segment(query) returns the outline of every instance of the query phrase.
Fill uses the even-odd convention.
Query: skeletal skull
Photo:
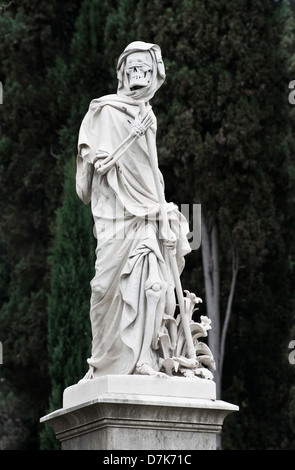
[[[147,86],[151,83],[152,69],[152,59],[150,53],[142,51],[144,52],[135,52],[128,55],[126,59],[126,72],[129,78],[129,86],[131,90]]]

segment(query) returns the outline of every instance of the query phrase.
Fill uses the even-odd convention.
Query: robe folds
[[[78,146],[76,185],[77,194],[86,203],[90,202],[94,221],[94,234],[97,240],[95,270],[95,275],[91,282],[90,316],[92,332],[92,352],[88,361],[90,368],[84,379],[88,379],[108,374],[135,374],[136,367],[146,363],[156,370],[160,369],[158,349],[164,314],[175,305],[174,284],[159,228],[159,204],[145,136],[138,137],[124,154],[106,174],[100,175],[94,170],[94,161],[98,155],[110,155],[129,134],[134,121],[139,115],[139,102],[125,95],[113,94],[92,101],[80,127]],[[184,256],[191,251],[187,238],[189,228],[186,220],[173,203],[165,203],[171,228],[177,237],[176,256],[180,274],[184,266]],[[156,282],[161,288],[155,293],[151,288]],[[163,178],[159,170],[159,177],[163,185]]]

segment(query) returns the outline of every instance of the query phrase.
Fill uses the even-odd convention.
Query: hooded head
[[[122,94],[130,97],[136,100],[140,100],[149,101],[164,82],[165,78],[165,70],[161,55],[161,51],[159,45],[139,41],[135,41],[127,46],[119,58],[117,67],[118,87],[117,94]]]

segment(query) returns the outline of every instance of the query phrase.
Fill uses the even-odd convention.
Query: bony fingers
[[[167,249],[171,250],[175,250],[176,248],[176,240],[164,240],[164,244]]]
[[[151,111],[150,109],[144,116],[141,121],[143,123],[147,120],[151,119],[152,118]]]
[[[132,130],[132,134],[138,136],[142,135],[142,126],[138,123],[137,123],[133,125]]]
[[[138,125],[137,129],[136,127],[137,135],[139,136],[143,135],[145,131],[145,130],[144,126],[140,125]]]
[[[147,129],[153,124],[153,120],[151,118],[147,120],[143,123],[141,124],[143,125],[145,130]]]
[[[101,164],[97,166],[96,165],[96,169],[95,167],[97,173],[101,175],[102,174],[105,172],[105,166]]]
[[[148,111],[143,115],[141,120],[144,121],[146,119],[148,119],[146,118],[150,115],[150,111]]]

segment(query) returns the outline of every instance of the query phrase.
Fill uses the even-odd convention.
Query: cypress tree
[[[88,368],[86,360],[90,353],[91,340],[89,314],[90,281],[93,276],[94,258],[94,247],[91,229],[91,214],[89,206],[84,206],[78,198],[75,189],[75,160],[71,159],[65,166],[64,194],[61,207],[57,210],[56,221],[56,234],[50,258],[51,268],[50,294],[48,300],[47,312],[48,316],[48,342],[49,368],[51,383],[51,393],[49,401],[49,412],[62,407],[62,395],[65,388],[70,385],[77,383],[85,374]],[[57,446],[57,441],[53,439],[52,429],[50,427],[42,436],[41,444],[43,449],[48,449]]]
[[[136,11],[138,3],[136,0],[120,0],[116,2],[116,8],[112,8],[107,16],[104,35],[104,63],[108,71],[109,77],[109,93],[115,93],[117,88],[117,81],[116,70],[118,58],[128,44],[134,41],[140,40],[137,34]]]
[[[1,286],[5,291],[1,293],[0,318],[0,332],[4,353],[4,363],[0,370],[2,397],[10,391],[15,398],[10,403],[25,402],[26,406],[16,406],[17,422],[13,411],[10,407],[9,427],[10,437],[5,435],[5,443],[11,442],[18,435],[23,437],[22,443],[15,439],[15,445],[24,448],[38,448],[39,417],[44,413],[49,388],[48,361],[46,342],[47,328],[46,307],[48,287],[48,267],[47,258],[54,222],[54,214],[62,188],[62,167],[53,155],[53,143],[56,139],[56,131],[60,126],[58,113],[52,114],[50,110],[57,105],[55,92],[48,87],[47,70],[54,64],[57,54],[66,49],[66,43],[71,34],[72,20],[75,16],[79,2],[67,2],[61,6],[59,2],[25,1],[19,2],[8,2],[1,6],[0,25],[0,79],[3,86],[3,102],[0,106],[0,161],[0,196],[1,230],[0,235],[1,257]],[[63,22],[66,13],[68,22]]]
[[[221,375],[224,352],[227,358],[223,392],[230,401],[239,402],[246,394],[253,401],[230,419],[234,437],[238,427],[243,428],[243,422],[254,429],[253,440],[244,437],[235,444],[241,446],[258,446],[261,441],[266,448],[280,447],[279,415],[272,414],[272,425],[267,418],[259,430],[254,422],[256,411],[261,424],[263,409],[268,412],[274,402],[282,404],[286,398],[282,387],[278,395],[274,398],[277,379],[287,384],[284,352],[286,335],[280,332],[282,341],[275,354],[272,342],[280,330],[280,318],[291,322],[290,302],[281,300],[291,296],[286,240],[288,229],[288,217],[286,213],[290,175],[287,168],[290,144],[288,131],[289,125],[283,84],[286,79],[284,62],[278,54],[281,31],[279,21],[281,6],[280,2],[260,1],[256,2],[187,1],[140,2],[137,13],[138,35],[141,39],[157,43],[161,46],[167,73],[166,84],[155,98],[154,105],[158,119],[158,150],[168,195],[182,203],[189,201],[202,204],[202,246],[206,293],[205,305],[208,315],[212,320],[211,342],[218,369],[217,384],[221,387]],[[254,385],[248,382],[235,382],[235,377],[243,375],[241,367],[248,360],[250,381],[254,370],[259,378]],[[252,359],[248,335],[259,354]],[[193,275],[191,279],[199,286],[203,285],[202,279]],[[280,267],[284,282],[279,282],[276,265]],[[248,389],[229,388],[231,382]],[[276,306],[271,316],[269,311],[272,301]],[[239,331],[243,332],[245,341],[241,347],[241,339]],[[248,319],[239,316],[240,311],[248,314]],[[230,325],[230,337],[223,343]],[[200,272],[197,267],[192,273],[199,276]],[[260,438],[266,428],[272,430]],[[193,254],[196,263],[200,261],[197,254]],[[253,333],[252,322],[257,326]]]
[[[48,370],[46,366],[47,353],[44,339],[46,338],[46,277],[47,273],[46,250],[50,233],[48,229],[58,185],[55,180],[55,163],[49,152],[50,140],[52,134],[47,112],[47,95],[44,83],[46,61],[50,62],[53,42],[50,21],[53,7],[45,2],[40,2],[33,7],[32,2],[23,1],[21,6],[13,2],[5,8],[0,17],[0,79],[3,84],[3,103],[0,107],[1,132],[0,149],[1,158],[0,179],[1,245],[5,270],[9,276],[6,280],[4,300],[0,313],[1,331],[5,361],[0,371],[5,388],[28,402],[30,410],[31,433],[24,432],[29,448],[36,446],[36,429],[48,383]],[[27,422],[28,415],[19,415],[19,423]],[[19,407],[20,413],[24,409]]]
[[[285,216],[288,230],[285,236],[288,248],[289,277],[289,281],[291,285],[291,291],[293,295],[289,295],[289,309],[293,314],[293,318],[289,325],[288,331],[289,335],[286,344],[286,357],[289,363],[289,375],[291,372],[291,378],[289,388],[289,395],[286,400],[284,409],[288,410],[288,416],[286,420],[290,426],[291,430],[288,436],[285,436],[285,448],[290,449],[295,449],[295,389],[294,385],[295,371],[295,367],[290,359],[290,355],[294,350],[288,346],[295,340],[295,295],[292,291],[292,287],[295,283],[295,254],[293,236],[295,228],[294,206],[295,202],[295,145],[293,136],[295,128],[295,107],[290,95],[294,91],[295,63],[295,56],[294,52],[295,40],[295,3],[291,0],[284,3],[283,13],[282,17],[283,31],[281,42],[280,53],[286,62],[287,66],[286,86],[289,83],[287,91],[289,104],[288,109],[289,128],[287,129],[288,133],[289,151],[287,165],[290,179],[288,191],[289,197],[286,205]]]
[[[85,0],[82,4],[75,22],[75,27],[69,49],[69,55],[58,57],[53,67],[48,71],[47,80],[57,91],[57,99],[59,106],[57,111],[52,104],[52,113],[59,111],[62,117],[59,132],[59,137],[55,145],[55,151],[60,162],[65,163],[64,195],[62,205],[57,212],[53,252],[50,259],[51,271],[51,282],[48,306],[48,343],[50,384],[49,411],[60,408],[63,390],[68,386],[77,382],[86,373],[87,365],[86,360],[90,353],[91,341],[89,312],[90,292],[89,283],[93,275],[95,250],[92,233],[92,220],[89,206],[85,207],[77,195],[75,189],[75,163],[72,156],[76,148],[79,129],[82,120],[92,99],[108,92],[109,82],[107,69],[104,58],[104,25],[110,7],[100,0]],[[41,448],[46,449],[59,447],[50,427],[41,436]]]

